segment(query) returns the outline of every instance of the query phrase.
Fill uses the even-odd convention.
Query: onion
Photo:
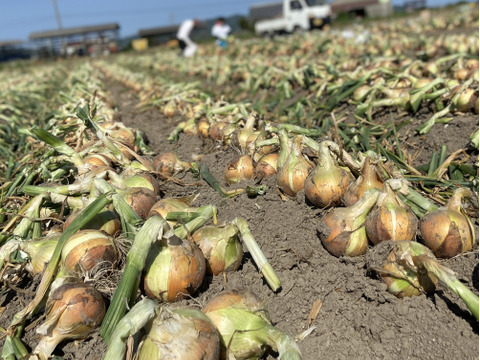
[[[475,89],[467,88],[460,93],[458,98],[456,101],[455,105],[455,109],[461,112],[468,112],[473,110],[475,106],[475,102],[477,101],[478,97],[475,93]]]
[[[305,182],[305,194],[311,203],[320,208],[332,207],[338,204],[353,178],[352,174],[345,169],[340,167],[335,161],[328,147],[331,141],[325,141],[320,144],[319,151],[319,158],[316,168],[310,173]]]
[[[224,137],[223,128],[228,124],[225,122],[214,122],[214,123],[210,125],[208,134],[210,138],[214,141],[224,141]]]
[[[147,261],[144,280],[144,289],[149,297],[167,302],[173,302],[193,294],[201,284],[204,278],[206,269],[205,259],[201,251],[196,244],[189,240],[184,240],[172,234],[169,238],[156,242]]]
[[[401,201],[392,189],[387,181],[383,186],[383,190],[378,199],[375,208],[368,214],[365,225],[368,238],[374,245],[380,242],[390,240],[398,241],[399,240],[414,240],[418,226],[418,220],[414,213]]]
[[[163,111],[164,115],[168,118],[172,118],[176,113],[176,105],[174,101],[172,100],[165,105]]]
[[[368,85],[363,85],[354,90],[353,97],[354,100],[359,102],[364,100],[373,88]]]
[[[160,173],[163,176],[167,177],[171,177],[175,175],[180,172],[190,169],[191,165],[190,163],[184,162],[179,159],[178,155],[172,152],[166,152],[168,153],[159,154],[153,158],[153,165],[156,171]]]
[[[133,149],[135,142],[135,136],[134,132],[130,129],[126,127],[122,127],[122,128],[114,130],[109,133],[109,136],[114,139],[125,145],[131,149]]]
[[[367,250],[368,246],[368,240],[364,223],[369,212],[375,204],[380,193],[377,189],[371,189],[366,191],[363,197],[352,206],[344,208],[333,208],[323,217],[318,227],[319,236],[324,246],[328,252],[337,257],[344,256],[356,256],[364,254]]]
[[[198,194],[192,196],[180,198],[164,198],[154,203],[149,212],[148,217],[156,215],[160,215],[165,220],[167,215],[170,212],[176,212],[185,211],[189,208],[191,204],[198,196]],[[172,228],[177,221],[168,221],[168,222]]]
[[[277,177],[277,185],[284,194],[293,197],[304,188],[305,181],[311,168],[310,163],[303,157],[301,145],[302,139],[299,135],[292,144],[289,154],[285,162],[278,172]]]
[[[241,153],[248,154],[252,154],[255,146],[252,146],[257,138],[260,132],[255,131],[254,127],[255,121],[255,117],[250,115],[247,119],[245,124],[243,128],[237,130],[232,134],[231,141],[232,146],[233,146],[241,151]]]
[[[48,299],[46,306],[46,319],[42,325],[35,331],[42,336],[39,342],[33,351],[33,354],[37,355],[40,360],[44,360],[48,359],[59,343],[68,339],[86,339],[101,323],[105,314],[105,304],[101,294],[94,288],[83,283],[66,283],[55,289]]]
[[[139,217],[144,220],[147,218],[151,208],[156,201],[156,194],[152,191],[146,188],[138,187],[132,187],[121,191],[121,193],[126,202]]]
[[[254,177],[261,179],[270,177],[277,174],[277,165],[279,154],[277,153],[269,153],[271,154],[264,155],[258,162],[255,168]]]
[[[138,173],[127,177],[123,180],[123,185],[125,188],[138,187],[146,188],[152,191],[157,195],[159,194],[159,184],[157,180],[151,175],[147,172]]]
[[[81,228],[84,229],[101,230],[112,236],[115,236],[120,233],[121,229],[121,222],[119,217],[115,210],[108,208],[106,208],[101,211],[91,220],[84,226]],[[63,230],[65,231],[72,222],[84,209],[77,209],[68,216],[64,223]]]
[[[200,135],[202,138],[206,138],[209,136],[210,124],[207,118],[203,117],[198,121],[197,127],[197,131]]]
[[[466,188],[457,188],[446,205],[433,212],[427,214],[420,219],[420,232],[422,242],[431,249],[436,256],[442,258],[449,258],[472,249],[475,242],[475,232],[471,221],[464,211],[461,203],[463,198],[469,198],[473,195],[470,190]]]
[[[112,166],[112,160],[105,155],[103,154],[92,154],[83,159],[84,164],[85,165],[80,168],[79,169],[79,174],[81,175],[86,173],[98,167],[107,167],[111,168]]]
[[[192,240],[197,244],[202,251],[207,262],[206,269],[209,274],[218,275],[223,272],[234,271],[238,269],[242,262],[243,252],[242,246],[239,240],[238,229],[233,225],[228,225],[223,227],[219,226],[205,226],[196,231],[192,236]]]
[[[158,360],[162,359],[181,360],[216,360],[220,358],[220,341],[218,333],[215,327],[209,318],[199,310],[182,307],[174,309],[167,307],[163,307],[158,315],[151,324],[147,326],[147,332],[142,345],[139,351],[139,360]]]
[[[356,181],[350,184],[342,198],[342,200],[345,206],[350,206],[356,203],[363,195],[368,189],[375,188],[382,191],[383,182],[379,180],[375,169],[375,165],[372,165],[371,162],[370,157],[366,157],[364,163],[362,167],[361,174],[356,180]]]
[[[103,263],[115,264],[118,258],[117,251],[112,237],[102,231],[94,230],[81,230],[68,238],[62,249],[61,257],[62,271],[68,274],[81,274],[91,270],[98,264]]]
[[[301,360],[300,350],[294,340],[285,333],[272,325],[263,302],[253,293],[247,290],[230,290],[221,293],[210,300],[202,310],[214,324],[219,332],[222,352],[222,358],[241,360],[248,359],[258,359],[262,357],[269,346],[279,353],[279,359]]]
[[[254,168],[252,160],[249,155],[241,155],[237,160],[232,163],[228,163],[224,175],[226,180],[228,184],[234,184],[246,180],[253,178]]]

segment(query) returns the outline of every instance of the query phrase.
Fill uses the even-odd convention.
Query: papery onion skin
[[[365,225],[368,238],[374,245],[384,241],[392,240],[396,241],[401,240],[414,240],[418,227],[418,220],[414,213],[396,196],[387,181],[383,187],[383,191],[380,195],[376,205],[368,215],[366,221]]]
[[[106,208],[99,213],[90,221],[84,226],[81,228],[84,229],[101,230],[112,236],[115,236],[121,232],[121,222],[119,217],[117,213],[113,210]],[[65,230],[71,223],[84,209],[78,209],[68,216],[64,223],[63,229]]]
[[[345,208],[332,208],[322,219],[318,226],[318,232],[323,245],[329,253],[337,257],[344,256],[357,256],[362,255],[368,250],[368,240],[364,223],[368,213],[375,204],[378,198],[380,192],[376,189],[369,189],[364,195],[355,205]]]
[[[42,335],[40,341],[32,353],[36,355],[42,360],[46,360],[51,354],[59,343],[68,339],[85,339],[100,325],[104,317],[106,310],[105,303],[101,294],[94,287],[81,283],[65,283],[54,290],[47,301],[46,308],[46,320],[41,326],[37,328],[37,333]]]
[[[237,160],[232,163],[227,164],[224,175],[225,179],[228,184],[235,184],[241,181],[249,180],[253,178],[254,169],[253,162],[250,156],[246,155],[241,155]]]
[[[224,227],[214,226],[204,226],[196,231],[192,236],[192,240],[197,244],[202,251],[207,262],[207,273],[212,274],[216,276],[223,272],[236,271],[241,264],[243,255],[243,249],[238,237],[238,229],[232,225],[228,225]]]
[[[167,152],[158,155],[153,158],[153,166],[158,173],[165,177],[171,177],[175,175],[180,172],[190,168],[190,164],[186,162],[181,161],[176,153],[171,152]]]
[[[314,170],[309,174],[305,182],[305,195],[312,204],[320,208],[325,208],[335,206],[339,203],[343,195],[346,191],[348,187],[353,180],[353,176],[350,172],[336,164],[335,163],[327,147],[329,143],[324,143],[320,149],[318,163]]]
[[[73,273],[80,274],[84,272],[92,270],[98,264],[104,262],[112,265],[116,263],[118,256],[116,248],[112,237],[102,231],[94,230],[80,230],[68,238],[62,250],[61,258],[63,270],[67,273]]]
[[[346,192],[342,197],[343,204],[348,207],[354,205],[363,195],[368,189],[375,188],[382,191],[383,186],[383,182],[378,179],[374,165],[372,165],[369,157],[367,157],[362,168],[361,174],[354,182],[350,184]]]
[[[205,259],[202,252],[195,243],[189,240],[183,240],[176,237],[172,240],[163,240],[156,243],[152,252],[152,256],[148,259],[144,280],[144,287],[145,291],[149,297],[166,302],[174,302],[193,294],[201,284],[204,278],[206,270]]]
[[[132,187],[134,188],[129,188],[122,192],[123,197],[127,203],[132,209],[140,218],[144,220],[147,218],[151,208],[157,200],[156,194],[153,191],[146,188],[136,187]]]
[[[277,163],[279,155],[278,153],[269,153],[271,154],[264,155],[258,162],[255,168],[254,177],[257,178],[268,178],[277,174]]]
[[[182,360],[186,359],[190,360],[215,360],[220,359],[220,341],[218,333],[215,327],[208,317],[199,310],[186,308],[183,307],[174,309],[164,308],[149,327],[142,346],[139,353],[139,360],[152,360],[169,359]]]
[[[432,250],[435,255],[440,258],[449,258],[472,249],[475,242],[475,233],[469,217],[461,211],[461,202],[463,197],[471,197],[471,190],[459,187],[454,193],[448,202],[446,206],[427,214],[420,219],[420,231],[422,243]]]

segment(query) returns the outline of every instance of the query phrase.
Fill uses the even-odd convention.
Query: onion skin
[[[157,200],[156,195],[153,191],[146,188],[138,187],[129,188],[122,192],[123,197],[127,203],[141,219],[145,220],[148,216],[149,212],[153,205]]]
[[[305,182],[305,195],[312,204],[320,208],[325,208],[335,206],[339,203],[343,195],[352,181],[353,181],[353,177],[351,173],[343,168],[339,167],[335,162],[327,148],[328,144],[327,142],[323,142],[320,146],[320,150],[318,163],[315,169],[310,173]]]
[[[364,195],[355,205],[344,208],[332,208],[322,219],[318,227],[319,235],[323,245],[329,253],[337,257],[344,256],[357,256],[365,254],[368,248],[368,240],[364,224],[368,213],[375,204],[378,198],[380,192],[376,189],[370,189]]]
[[[198,360],[216,360],[220,359],[220,341],[218,333],[215,327],[209,318],[199,310],[181,307],[175,309],[163,308],[159,314],[148,328],[144,341],[139,353],[139,360],[176,359],[181,360],[185,359]]]
[[[96,230],[80,230],[69,238],[62,249],[61,259],[63,271],[69,274],[81,274],[84,272],[92,270],[97,264],[104,262],[115,264],[118,257],[113,238],[104,232]]]
[[[253,178],[254,169],[253,162],[250,156],[246,155],[241,155],[235,162],[227,164],[224,175],[225,179],[228,184],[235,184],[242,181],[249,180]]]
[[[88,285],[81,283],[65,283],[54,290],[47,301],[46,308],[46,320],[41,326],[37,328],[37,332],[43,336],[33,352],[42,360],[46,360],[51,354],[59,343],[68,339],[86,339],[94,329],[100,326],[106,311],[105,303],[101,294],[94,288]]]
[[[269,153],[271,154],[264,155],[258,162],[255,168],[254,177],[260,179],[267,178],[273,176],[277,174],[277,163],[279,155],[278,153]]]
[[[153,176],[146,172],[142,172],[134,175],[129,176],[124,179],[124,184],[125,188],[136,187],[143,187],[148,189],[152,191],[157,195],[159,194],[159,184],[157,180]]]
[[[118,235],[121,231],[121,222],[119,217],[115,210],[106,208],[99,213],[81,229],[101,230],[112,236]],[[65,230],[71,223],[84,209],[78,209],[68,216],[64,223],[63,230]]]
[[[190,168],[190,164],[186,162],[182,162],[176,154],[172,152],[163,153],[158,155],[153,158],[153,166],[156,171],[165,177],[171,177],[182,171],[186,170]]]
[[[144,287],[145,291],[149,297],[166,302],[174,302],[193,294],[201,284],[204,278],[206,270],[205,259],[202,252],[195,243],[189,240],[183,240],[173,235],[170,239],[157,242],[152,252],[152,256],[147,260],[146,274],[144,278]]]
[[[295,141],[292,143],[292,147],[286,161],[285,162],[278,172],[277,177],[277,185],[283,193],[291,197],[295,197],[298,192],[304,189],[305,181],[311,168],[310,164],[303,156],[301,146],[301,137],[297,137]]]
[[[216,226],[204,226],[196,231],[192,236],[192,240],[197,244],[202,251],[206,259],[207,273],[217,275],[224,272],[235,271],[240,267],[243,256],[243,249],[238,237],[238,229],[232,225],[228,225],[224,227]]]
[[[343,204],[348,207],[354,205],[363,195],[368,189],[375,188],[382,191],[383,186],[383,182],[378,179],[374,165],[372,165],[369,157],[367,157],[362,168],[361,175],[357,178],[355,182],[351,183],[342,198]]]
[[[464,197],[472,197],[471,190],[464,188],[458,188],[454,193],[446,205],[446,206],[439,209],[422,217],[420,221],[420,232],[423,243],[432,250],[435,255],[440,258],[449,258],[472,249],[475,242],[475,233],[471,221],[467,215],[463,213],[461,202]]]
[[[372,211],[368,214],[365,225],[368,238],[374,245],[384,241],[392,240],[396,241],[401,240],[414,240],[418,226],[418,220],[414,213],[397,197],[387,182],[385,182],[383,187],[384,191],[380,195],[376,205]]]

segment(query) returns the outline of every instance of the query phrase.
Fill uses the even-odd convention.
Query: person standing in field
[[[199,19],[188,19],[183,21],[178,30],[176,35],[178,42],[178,44],[182,52],[185,57],[189,57],[194,55],[197,49],[197,44],[191,40],[190,35],[193,29],[199,26]]]
[[[231,27],[226,23],[224,18],[218,18],[212,28],[211,33],[216,39],[216,43],[222,48],[226,48],[228,43],[228,38],[231,31]]]

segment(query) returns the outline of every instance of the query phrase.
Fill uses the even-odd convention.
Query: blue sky
[[[177,24],[186,18],[197,17],[201,19],[211,19],[219,16],[246,15],[251,4],[275,1],[273,0],[176,0],[172,1],[138,0],[133,1],[119,0],[56,0],[63,28],[110,23],[117,22],[120,26],[120,37],[136,35],[140,29]],[[13,40],[28,40],[29,33],[41,31],[58,29],[53,0],[2,0],[0,7],[0,41]],[[427,0],[428,6],[441,6],[451,3],[456,3],[458,0]],[[394,4],[402,4],[404,0],[393,0]]]

